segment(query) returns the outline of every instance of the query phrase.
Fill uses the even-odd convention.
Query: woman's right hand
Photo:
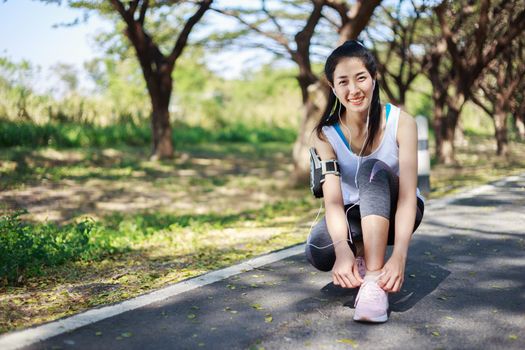
[[[336,249],[336,260],[332,269],[333,284],[338,285],[344,288],[355,288],[360,286],[363,280],[360,276],[357,265],[356,260],[351,249],[347,246],[346,248]]]

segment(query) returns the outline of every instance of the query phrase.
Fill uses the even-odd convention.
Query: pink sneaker
[[[366,279],[361,286],[356,298],[355,307],[354,320],[357,321],[374,322],[379,323],[387,321],[388,317],[387,311],[389,306],[388,301],[388,296],[386,292],[378,286],[376,279]]]
[[[362,279],[363,277],[363,280],[366,274],[366,267],[364,257],[360,257],[360,256],[356,258],[356,261],[358,268],[359,273]]]

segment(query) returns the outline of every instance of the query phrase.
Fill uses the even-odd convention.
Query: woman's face
[[[373,78],[363,63],[359,58],[343,58],[338,63],[334,71],[334,85],[335,93],[341,103],[346,107],[347,111],[356,113],[363,112],[367,112],[372,99],[374,85]]]

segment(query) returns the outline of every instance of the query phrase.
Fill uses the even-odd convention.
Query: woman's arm
[[[394,253],[406,257],[408,251],[408,247],[413,231],[415,222],[417,207],[417,199],[416,195],[417,183],[417,125],[414,118],[403,112],[400,119],[400,128],[398,129],[399,157],[399,193],[397,205],[395,233],[396,235],[394,249]]]
[[[404,271],[409,244],[412,234],[416,217],[417,205],[416,191],[417,185],[417,125],[413,117],[401,111],[397,134],[397,138],[399,149],[399,192],[395,217],[395,240],[392,255],[383,268],[384,274],[380,281],[380,285],[385,291],[394,292],[399,291],[404,279]]]
[[[336,261],[332,270],[334,284],[339,285],[345,288],[351,288],[359,286],[362,281],[359,275],[354,255],[347,242],[348,236],[348,225],[344,208],[340,182],[340,178],[333,174],[326,174],[323,186],[324,201],[326,210],[326,219],[328,231],[333,242],[336,256]],[[336,159],[335,153],[329,143],[316,137],[314,142],[314,146],[322,160]]]

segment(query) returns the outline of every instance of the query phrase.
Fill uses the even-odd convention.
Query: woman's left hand
[[[393,253],[382,269],[381,276],[378,281],[378,285],[386,292],[396,292],[400,291],[404,280],[404,274],[406,258],[399,254]]]

